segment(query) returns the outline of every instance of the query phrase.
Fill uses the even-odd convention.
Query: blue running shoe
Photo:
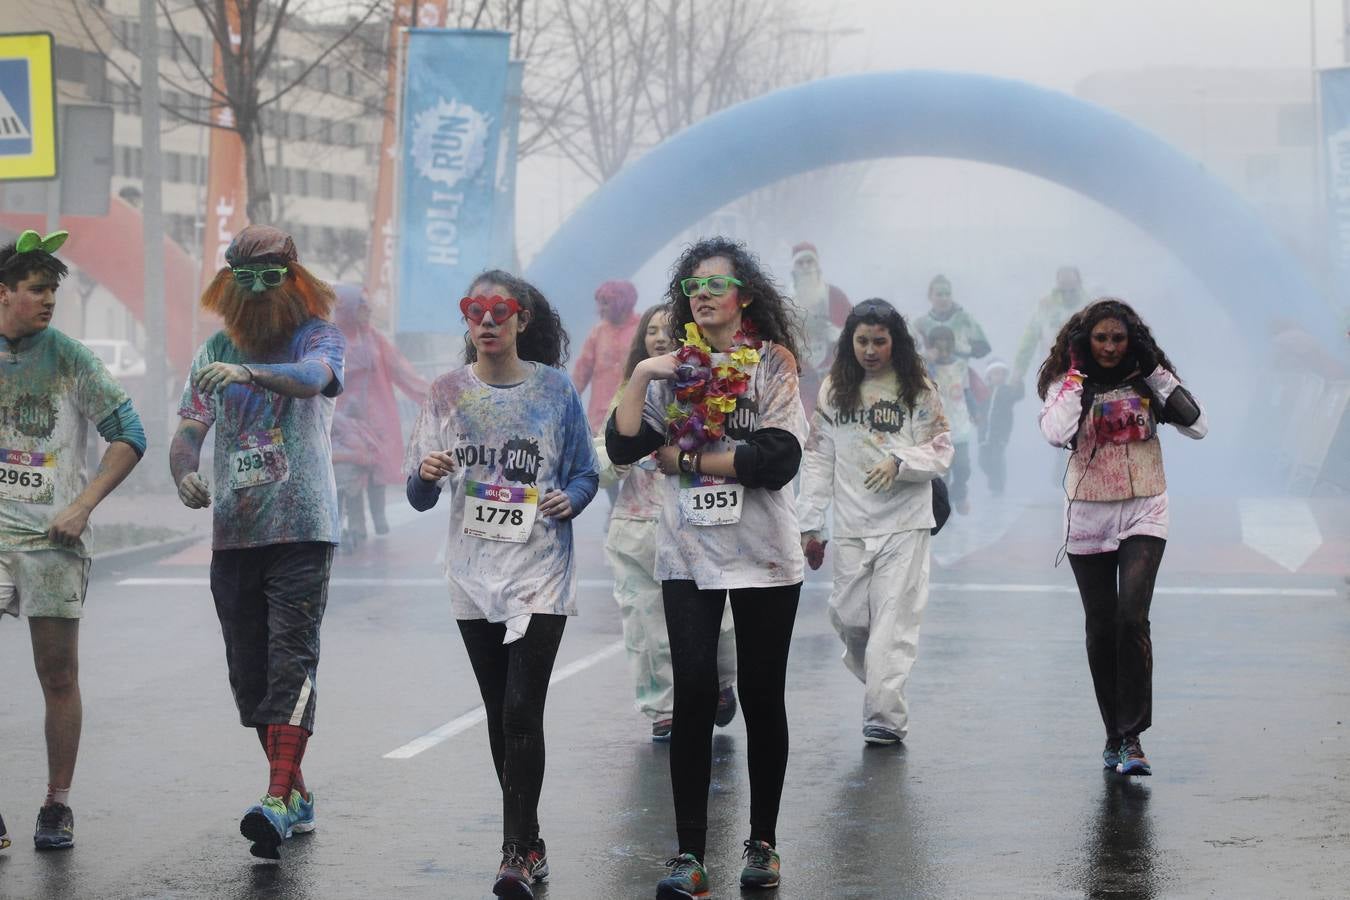
[[[11,842],[9,837],[2,817],[0,817],[0,850],[8,848]]]
[[[1117,738],[1107,737],[1102,753],[1103,768],[1107,769],[1116,770],[1121,762],[1121,747],[1122,741]]]
[[[898,733],[882,726],[872,725],[866,725],[863,730],[864,739],[866,744],[881,746],[888,746],[901,743],[903,739]]]
[[[1151,776],[1151,766],[1145,755],[1138,737],[1132,736],[1124,739],[1121,745],[1120,754],[1120,762],[1116,768],[1117,772],[1124,775]]]
[[[34,838],[34,842],[36,850],[46,850],[69,849],[73,847],[73,812],[66,804],[52,803],[42,806],[39,810]]]
[[[665,866],[671,870],[669,875],[657,883],[656,900],[703,900],[711,896],[707,871],[701,862],[691,853],[683,853],[665,862]]]
[[[288,808],[281,798],[265,795],[259,802],[246,811],[240,823],[240,833],[254,843],[250,852],[255,856],[267,859],[280,859],[279,847],[288,833]]]
[[[285,837],[289,838],[295,833],[309,833],[314,831],[316,826],[315,817],[315,797],[312,791],[308,800],[303,797],[298,790],[293,789],[288,798],[286,806],[287,810],[287,828]]]

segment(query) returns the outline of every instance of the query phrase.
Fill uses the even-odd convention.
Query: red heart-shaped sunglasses
[[[500,325],[512,316],[520,312],[523,308],[515,298],[494,295],[490,297],[463,297],[460,302],[460,310],[466,319],[475,324],[481,323],[486,316],[493,324]]]

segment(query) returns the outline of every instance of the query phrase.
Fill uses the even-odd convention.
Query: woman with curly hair
[[[1104,297],[1074,315],[1064,324],[1039,372],[1038,393],[1045,402],[1038,418],[1042,433],[1052,445],[1070,450],[1066,476],[1066,547],[1086,614],[1086,647],[1096,698],[1106,731],[1103,765],[1124,774],[1149,775],[1152,770],[1139,738],[1152,722],[1152,649],[1148,614],[1168,531],[1168,500],[1157,427],[1167,422],[1194,440],[1207,434],[1207,417],[1193,396],[1179,381],[1174,367],[1136,312],[1121,300]]]
[[[682,346],[676,353],[646,358],[635,367],[607,427],[606,444],[611,461],[630,464],[654,452],[665,479],[665,500],[657,533],[656,578],[661,581],[674,681],[674,712],[670,760],[679,853],[667,863],[671,873],[658,883],[657,896],[669,900],[708,896],[708,876],[704,864],[711,765],[711,738],[718,701],[718,637],[728,593],[735,623],[738,691],[746,723],[751,794],[750,833],[745,845],[742,887],[774,887],[779,881],[776,825],[789,750],[784,696],[787,657],[804,571],[793,497],[783,490],[797,474],[807,427],[798,388],[795,324],[786,300],[743,244],[712,237],[689,247],[676,263],[667,296]]]
[[[904,741],[909,721],[904,689],[915,659],[921,618],[928,595],[931,530],[935,525],[932,482],[947,473],[955,456],[951,434],[937,387],[928,377],[902,315],[883,299],[870,299],[853,308],[846,321],[830,373],[821,387],[804,456],[800,509],[801,540],[809,563],[816,569],[824,555],[826,513],[833,502],[835,555],[829,619],[845,645],[844,664],[865,686],[862,736],[868,744],[887,745]]]
[[[548,685],[567,617],[576,614],[572,519],[584,509],[597,491],[597,466],[584,408],[562,365],[568,341],[555,310],[534,286],[508,273],[493,270],[478,276],[459,305],[467,325],[466,365],[439,377],[432,385],[410,439],[406,460],[408,500],[418,511],[432,508],[448,484],[453,512],[445,563],[451,603],[487,712],[489,745],[503,797],[503,855],[492,892],[501,897],[532,898],[532,884],[548,876],[547,855],[537,816],[545,763],[543,720]]]

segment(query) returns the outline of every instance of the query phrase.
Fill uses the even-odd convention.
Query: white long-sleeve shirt
[[[827,511],[833,502],[835,510],[832,534],[837,537],[866,537],[934,527],[931,481],[948,473],[955,453],[947,420],[936,387],[929,381],[911,411],[900,403],[897,376],[892,372],[882,377],[862,382],[859,408],[841,412],[828,401],[832,382],[828,377],[820,390],[803,459],[799,512],[801,532],[824,532]],[[878,493],[863,486],[867,471],[890,456],[899,461],[898,476],[889,489]]]

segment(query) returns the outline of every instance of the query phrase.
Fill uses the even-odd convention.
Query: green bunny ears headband
[[[42,237],[35,230],[25,230],[19,237],[15,244],[16,253],[20,254],[38,250],[53,254],[65,243],[69,236],[69,231],[59,230]]]

